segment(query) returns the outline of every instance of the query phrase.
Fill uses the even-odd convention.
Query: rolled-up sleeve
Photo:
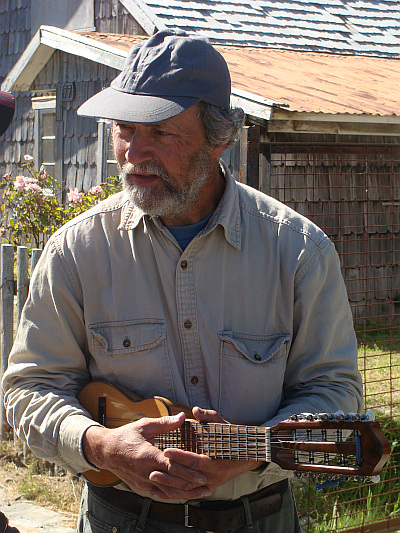
[[[89,469],[81,448],[81,437],[89,426],[96,424],[78,402],[76,396],[89,379],[86,358],[86,336],[83,315],[83,308],[79,285],[73,275],[63,264],[57,251],[57,240],[52,240],[45,249],[32,277],[29,296],[22,315],[20,324],[3,381],[3,385],[7,418],[16,431],[19,438],[26,442],[35,455],[52,461],[74,473]]]

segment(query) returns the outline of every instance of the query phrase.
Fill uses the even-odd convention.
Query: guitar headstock
[[[375,421],[373,412],[369,412],[363,415],[352,413],[346,414],[340,412],[333,414],[315,414],[293,415],[290,420],[284,421],[270,429],[271,449],[271,460],[282,468],[288,470],[294,470],[297,475],[304,473],[310,473],[315,476],[324,475],[331,477],[339,476],[363,481],[367,479],[376,481],[390,454],[390,444],[380,428],[379,423]]]

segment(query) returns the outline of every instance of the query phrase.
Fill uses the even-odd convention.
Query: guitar
[[[369,420],[368,415],[321,415],[295,416],[272,427],[249,426],[224,423],[200,423],[192,419],[193,414],[189,408],[157,396],[146,399],[142,399],[126,390],[102,381],[93,381],[83,388],[78,396],[78,400],[97,422],[108,428],[116,428],[144,417],[152,418],[177,414],[183,410],[188,418],[181,427],[168,433],[156,436],[155,444],[159,449],[178,448],[204,454],[212,458],[232,460],[255,460],[275,463],[285,470],[292,470],[299,475],[310,473],[317,475],[339,476],[356,479],[360,481],[379,475],[390,454],[390,445],[380,428],[378,422]],[[113,472],[89,470],[83,474],[90,483],[100,486],[113,486],[121,481]]]

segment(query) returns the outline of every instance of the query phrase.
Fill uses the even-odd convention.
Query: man
[[[300,527],[286,472],[273,463],[215,459],[183,449],[158,449],[154,444],[155,437],[181,427],[186,416],[182,413],[161,418],[145,417],[112,430],[94,422],[75,397],[92,380],[105,380],[145,398],[158,395],[191,407],[196,420],[271,426],[295,413],[361,410],[361,382],[356,366],[357,349],[349,307],[336,253],[328,237],[312,223],[271,198],[234,181],[219,157],[236,136],[244,115],[241,110],[230,110],[230,78],[226,63],[207,40],[181,32],[161,31],[129,53],[124,69],[109,88],[89,99],[77,113],[114,120],[113,141],[125,190],[67,224],[49,242],[32,279],[30,294],[4,381],[8,418],[35,453],[78,473],[93,469],[107,469],[122,481],[114,488],[88,485],[83,498],[77,531],[160,532],[186,532],[190,526],[202,531],[298,532]]]

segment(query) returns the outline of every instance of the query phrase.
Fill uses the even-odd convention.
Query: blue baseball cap
[[[79,115],[118,120],[126,122],[147,123],[159,122],[177,115],[200,101],[204,101],[224,109],[229,109],[230,103],[231,82],[228,67],[224,58],[211,44],[207,38],[196,35],[190,35],[181,30],[164,30],[158,32],[145,42],[135,45],[129,52],[122,72],[113,81],[109,87],[96,94],[78,108]]]

